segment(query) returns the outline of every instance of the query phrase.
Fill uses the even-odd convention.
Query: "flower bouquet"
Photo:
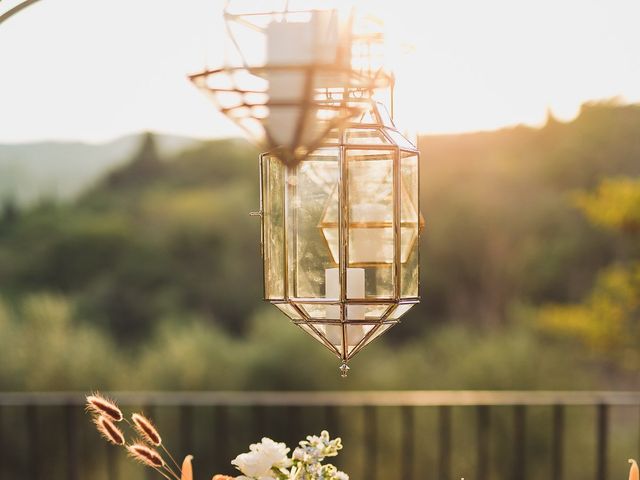
[[[260,443],[250,445],[249,452],[240,454],[231,463],[241,472],[240,476],[215,475],[212,480],[349,480],[349,476],[332,465],[323,463],[326,458],[335,457],[342,448],[341,438],[331,439],[327,431],[323,431],[319,436],[307,436],[306,440],[301,441],[289,457],[290,449],[284,444],[264,437]],[[150,419],[141,413],[135,413],[126,418],[114,401],[98,394],[86,396],[87,410],[91,415],[98,430],[109,443],[125,448],[132,458],[144,465],[155,470],[167,480],[193,480],[192,455],[187,455],[180,466],[165,447],[159,432]],[[136,433],[139,439],[132,442],[128,442],[122,428],[123,423]]]

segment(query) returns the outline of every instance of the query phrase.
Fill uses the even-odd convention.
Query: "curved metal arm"
[[[7,20],[11,17],[39,0],[25,0],[11,8],[5,12],[0,14],[0,24]]]

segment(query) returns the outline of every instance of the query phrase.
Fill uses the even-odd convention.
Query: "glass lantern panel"
[[[386,323],[381,325],[380,325],[377,329],[365,342],[363,346],[368,344],[380,336],[397,323]]]
[[[264,156],[262,163],[263,197],[264,273],[265,299],[284,299],[284,277],[285,267],[284,244],[284,165],[274,156]]]
[[[363,348],[384,333],[396,323],[386,323],[381,325],[379,324],[373,327],[373,333],[369,336],[364,336],[361,342],[353,349],[349,353],[350,357],[358,353]]]
[[[339,356],[341,351],[341,343],[335,346],[331,344],[331,341],[327,346],[326,339],[324,336],[326,332],[323,330],[322,332],[318,332],[312,328],[307,324],[301,323],[296,324],[303,330],[323,345],[328,348],[334,353]]]
[[[332,304],[302,303],[296,303],[297,306],[308,316],[310,320],[322,321],[323,320],[329,320],[340,321],[340,304]]]
[[[355,305],[347,305],[347,320],[356,321],[378,321],[383,317],[392,305],[390,304],[363,304]]]
[[[303,318],[300,314],[292,305],[288,304],[273,304],[279,309],[286,315],[293,320],[302,320]]]
[[[381,131],[375,128],[350,128],[345,131],[345,143],[352,145],[391,145],[390,141],[381,133]]]
[[[396,149],[346,149],[346,156],[348,175],[347,204],[349,226],[348,239],[349,268],[362,268],[365,281],[364,292],[349,287],[349,279],[347,279],[347,298],[393,298],[393,266],[395,255],[393,227],[394,211],[394,163],[397,153]]]
[[[293,298],[339,298],[339,290],[336,292],[326,287],[327,270],[336,266],[327,242],[319,226],[323,217],[327,211],[338,211],[338,197],[331,194],[337,189],[339,174],[339,148],[323,148],[316,151],[295,167],[286,169],[286,207],[288,294]]]
[[[390,137],[393,143],[399,147],[412,150],[416,150],[416,146],[411,142],[404,136],[397,131],[393,129],[385,129],[386,135]]]
[[[352,324],[346,325],[347,347],[347,354],[351,354],[353,351],[378,324]]]
[[[326,339],[340,354],[342,354],[343,336],[343,324],[313,324],[314,328],[318,331],[320,335]]]
[[[400,318],[401,317],[415,305],[413,304],[399,304],[393,311],[389,316],[388,319],[391,320],[396,320]]]
[[[419,264],[418,251],[420,220],[419,213],[419,189],[418,158],[417,154],[401,158],[401,181],[402,187],[401,204],[401,256],[400,289],[401,297],[417,297],[419,280],[418,276]]]

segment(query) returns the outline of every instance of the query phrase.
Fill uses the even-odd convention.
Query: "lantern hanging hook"
[[[341,377],[344,378],[346,378],[350,369],[350,368],[345,360],[344,359],[339,369],[341,373]]]

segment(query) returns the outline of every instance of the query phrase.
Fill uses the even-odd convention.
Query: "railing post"
[[[32,480],[39,480],[40,474],[40,467],[41,459],[39,443],[38,420],[37,407],[33,404],[26,405],[26,417],[28,436],[28,453],[27,457],[28,461],[29,478]]]
[[[597,405],[597,457],[596,480],[606,480],[607,476],[607,465],[608,443],[608,405],[604,404]]]
[[[414,407],[406,406],[401,407],[402,417],[402,476],[402,480],[413,480],[414,448],[414,442],[415,438],[414,433]]]
[[[225,405],[219,405],[215,407],[214,416],[215,446],[216,444],[215,453],[216,469],[221,469],[227,467],[229,463],[229,439],[228,416],[228,407]]]
[[[563,480],[564,440],[564,405],[553,405],[553,420],[552,443],[552,471],[551,480]]]
[[[440,480],[450,480],[451,476],[451,407],[447,406],[440,406],[438,410],[439,451],[438,470]]]
[[[110,480],[118,480],[118,470],[117,461],[119,449],[112,445],[107,445],[106,455],[107,469],[107,478]]]
[[[255,422],[255,438],[261,438],[268,435],[267,428],[266,407],[262,405],[258,405],[253,407],[253,414]]]
[[[78,460],[79,458],[77,444],[76,406],[69,404],[63,407],[65,412],[66,436],[67,470],[68,480],[78,480]]]
[[[5,477],[5,467],[6,469],[4,452],[5,450],[4,440],[3,417],[4,411],[4,407],[0,404],[0,480],[3,480]]]
[[[369,480],[375,480],[377,476],[377,416],[376,407],[367,404],[364,408],[364,438],[365,452],[364,459],[363,478]]]
[[[476,476],[477,480],[488,480],[489,462],[489,439],[490,417],[490,412],[489,407],[485,405],[477,406],[477,471]]]
[[[180,408],[180,427],[181,449],[183,454],[186,455],[192,452],[193,426],[193,405],[182,405]]]
[[[523,405],[516,405],[514,408],[514,451],[513,478],[515,480],[525,480],[526,476],[526,407]]]

